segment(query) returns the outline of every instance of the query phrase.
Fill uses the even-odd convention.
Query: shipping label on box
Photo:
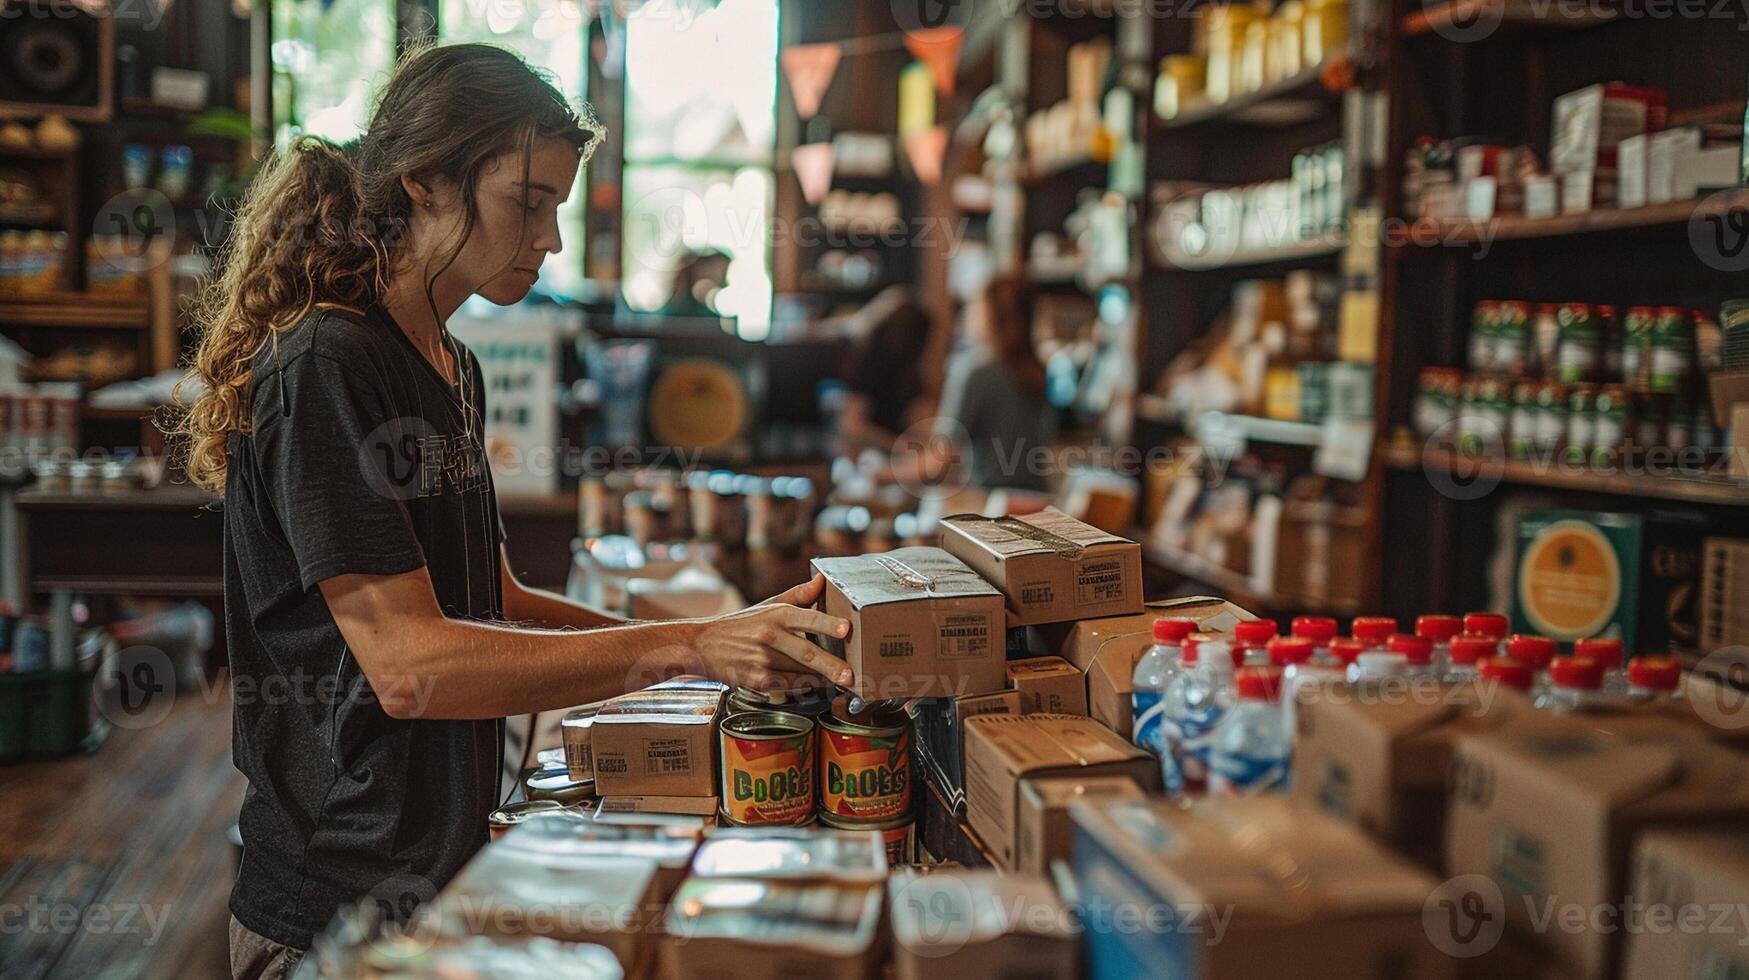
[[[1068,775],[1128,777],[1146,789],[1158,790],[1161,776],[1157,759],[1090,719],[1063,715],[1036,714],[1015,716],[983,715],[966,721],[966,784],[968,821],[1002,868],[1014,868],[1021,782],[1028,778]]]
[[[847,660],[855,674],[854,693],[868,700],[925,697],[949,697],[998,691],[1005,686],[1006,621],[1002,594],[953,556],[939,548],[913,547],[876,555],[814,559],[813,568],[827,580],[820,607],[829,614],[852,622],[848,638],[818,637],[822,646]]]
[[[1024,713],[1053,713],[1085,716],[1087,712],[1087,696],[1084,677],[1080,670],[1060,657],[1048,656],[1028,659],[1008,661],[1005,666],[1009,687],[1019,693]]]
[[[1142,606],[1140,545],[1104,531],[1050,508],[1041,513],[1021,516],[990,518],[974,515],[958,515],[942,519],[942,546],[1003,592],[1014,625],[1030,625],[1139,612]]]
[[[713,689],[652,688],[610,699],[597,713],[589,734],[598,794],[605,796],[657,796],[710,797],[716,794],[715,740],[714,731],[722,696],[721,684]]]
[[[1124,776],[1092,777],[1074,775],[1057,777],[1030,777],[1022,781],[1020,804],[1016,833],[1017,843],[1015,871],[1049,874],[1051,861],[1069,858],[1071,840],[1070,807],[1077,802],[1095,802],[1113,800],[1145,800],[1146,795],[1134,780]]]

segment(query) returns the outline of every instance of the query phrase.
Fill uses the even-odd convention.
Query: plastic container
[[[1595,660],[1603,671],[1601,689],[1606,696],[1613,698],[1622,698],[1627,695],[1630,686],[1624,659],[1625,646],[1622,640],[1618,638],[1596,637],[1578,640],[1574,643],[1573,656]]]
[[[1166,728],[1166,743],[1170,750],[1162,762],[1169,792],[1199,796],[1207,787],[1209,755],[1214,731],[1233,702],[1234,651],[1225,641],[1211,638],[1184,647],[1185,668],[1169,684],[1163,698],[1162,723]]]
[[[1235,674],[1236,701],[1220,723],[1213,737],[1209,755],[1209,790],[1211,794],[1238,796],[1284,791],[1288,785],[1292,743],[1289,729],[1277,704],[1281,694],[1283,675],[1279,667],[1245,667]]]
[[[1453,638],[1462,632],[1462,619],[1456,616],[1435,614],[1419,616],[1415,624],[1415,635],[1427,638],[1432,644],[1432,657],[1435,670],[1443,674],[1450,664],[1450,644]]]
[[[1527,694],[1531,693],[1536,677],[1535,670],[1528,664],[1500,655],[1486,656],[1478,661],[1478,674],[1481,680],[1485,682],[1501,684]]]
[[[1634,659],[1627,668],[1628,686],[1627,698],[1633,703],[1650,704],[1681,699],[1681,665],[1672,658],[1642,656]]]
[[[1153,644],[1140,659],[1132,675],[1133,742],[1162,758],[1165,753],[1164,737],[1160,723],[1161,698],[1170,680],[1180,672],[1183,640],[1196,630],[1196,621],[1180,618],[1164,618],[1154,621],[1152,628]]]
[[[1452,638],[1449,648],[1450,659],[1443,675],[1448,682],[1468,682],[1478,678],[1480,661],[1484,658],[1496,656],[1498,652],[1498,641],[1491,637],[1465,633]]]
[[[1536,698],[1536,706],[1545,710],[1560,711],[1572,711],[1594,706],[1608,700],[1602,690],[1603,669],[1597,662],[1588,658],[1571,656],[1556,658],[1550,666],[1548,687]]]

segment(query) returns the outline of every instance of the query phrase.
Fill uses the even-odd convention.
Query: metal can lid
[[[806,716],[787,712],[767,711],[746,711],[726,717],[721,724],[722,733],[726,736],[741,739],[781,739],[809,735],[814,727],[814,721]]]

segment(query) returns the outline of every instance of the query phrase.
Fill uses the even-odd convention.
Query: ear
[[[434,206],[433,194],[431,188],[409,174],[402,174],[399,178],[404,191],[409,197],[415,211]]]

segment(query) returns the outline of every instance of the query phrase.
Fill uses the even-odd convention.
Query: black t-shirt
[[[465,619],[502,619],[499,549],[503,532],[481,439],[483,383],[474,356],[461,347],[462,399],[384,313],[315,312],[259,354],[250,385],[252,431],[230,437],[225,507],[226,626],[234,681],[234,762],[249,780],[240,820],[245,849],[229,907],[243,926],[278,943],[305,949],[341,906],[365,897],[400,904],[436,893],[487,839],[487,818],[496,802],[501,733],[499,721],[396,720],[387,715],[346,644],[316,584],[344,573],[395,574],[426,566],[445,615]],[[431,689],[432,678],[406,677],[404,690],[416,696]]]

